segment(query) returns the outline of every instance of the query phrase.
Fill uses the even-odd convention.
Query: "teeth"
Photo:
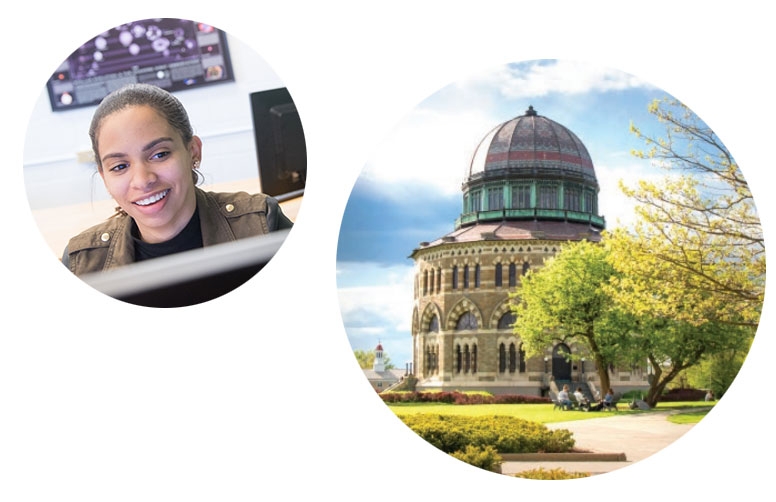
[[[146,206],[154,203],[164,198],[169,193],[169,189],[164,191],[157,194],[142,200],[136,201],[135,204],[142,206]]]

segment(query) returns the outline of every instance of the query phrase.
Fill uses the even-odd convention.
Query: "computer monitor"
[[[261,191],[282,201],[301,195],[305,189],[307,165],[305,136],[298,111],[287,89],[279,88],[249,94],[250,98],[261,187]]]
[[[256,275],[270,260],[283,243],[290,230],[280,230],[267,234],[185,252],[141,262],[103,272],[94,273],[81,277],[85,282],[104,294],[128,303],[150,307],[180,307],[198,304],[217,298],[237,288]]]

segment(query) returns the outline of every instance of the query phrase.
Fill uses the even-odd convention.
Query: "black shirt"
[[[139,237],[139,231],[134,220],[132,222],[132,229],[131,229],[135,250],[135,261],[138,262],[203,247],[200,221],[197,208],[188,223],[180,233],[171,239],[167,241],[159,243],[149,243],[142,241]]]

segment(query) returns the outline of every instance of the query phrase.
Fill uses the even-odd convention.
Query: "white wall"
[[[109,216],[115,204],[110,200],[93,163],[78,162],[78,153],[92,152],[87,130],[95,107],[90,107],[55,113],[51,111],[45,82],[41,82],[41,93],[28,123],[24,151],[24,178],[29,203],[44,238],[56,253],[60,253],[69,237]],[[258,167],[249,97],[249,93],[286,86],[257,51],[227,34],[235,81],[176,93],[187,110],[195,132],[203,140],[203,157],[200,170],[205,177],[205,186],[214,188],[225,187],[259,191]]]

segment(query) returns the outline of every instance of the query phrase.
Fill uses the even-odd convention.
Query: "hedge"
[[[385,403],[409,403],[413,402],[434,403],[443,403],[463,405],[484,404],[542,404],[551,403],[550,399],[545,397],[511,394],[513,395],[492,395],[484,393],[465,393],[457,391],[446,391],[442,392],[388,392],[379,394]]]
[[[550,453],[569,452],[573,447],[575,442],[570,431],[564,429],[551,430],[542,424],[518,418],[505,416],[479,416],[473,417],[448,415],[417,414],[399,417],[405,424],[423,439],[446,453],[465,451],[467,446],[483,448],[490,446],[500,453],[533,453],[546,452]]]

